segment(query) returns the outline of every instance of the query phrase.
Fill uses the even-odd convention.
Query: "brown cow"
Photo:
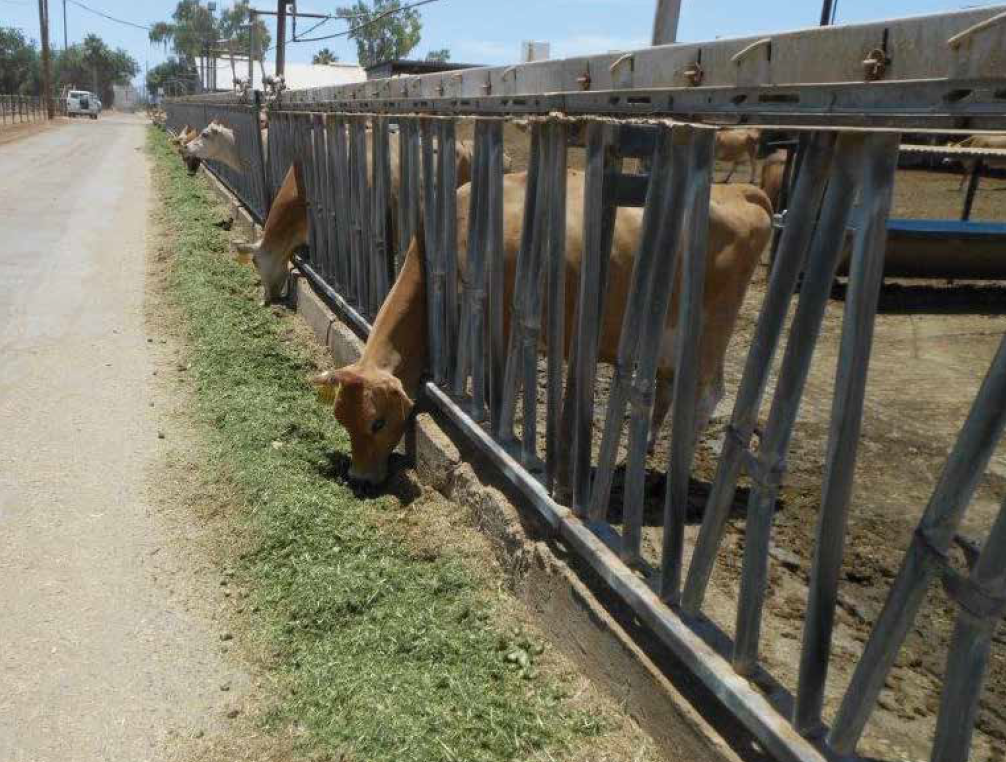
[[[201,131],[195,139],[188,142],[184,149],[187,156],[204,160],[214,160],[219,161],[238,171],[247,171],[246,163],[240,153],[233,130],[221,124],[218,120],[213,120]]]
[[[170,138],[170,142],[186,165],[190,174],[194,174],[199,168],[201,161],[199,158],[189,156],[186,149],[189,144],[198,137],[199,133],[194,130],[186,123],[175,137]]]
[[[755,129],[728,129],[719,131],[716,135],[716,161],[729,162],[731,165],[727,175],[723,182],[729,183],[734,172],[742,160],[746,159],[750,167],[749,183],[755,184],[757,173],[757,154],[760,137],[760,131]]]
[[[351,479],[378,485],[386,478],[388,457],[404,432],[427,360],[425,285],[423,275],[421,235],[411,245],[403,269],[378,315],[360,361],[311,379],[326,398],[334,400],[334,415],[349,433],[352,445]],[[723,393],[723,360],[750,278],[771,233],[771,206],[761,189],[741,184],[713,187],[710,211],[709,257],[703,303],[703,324],[699,364],[700,396],[696,431],[702,431]],[[615,360],[634,259],[642,228],[642,209],[621,208],[617,216],[600,341],[600,361],[610,363]],[[570,341],[582,250],[584,173],[572,170],[568,175],[567,240],[566,342]],[[505,319],[508,324],[521,227],[527,174],[508,175],[504,180]],[[673,339],[678,310],[672,304],[661,348],[651,436],[651,446],[669,409],[673,387]],[[459,268],[464,271],[470,184],[457,191]]]
[[[234,243],[240,263],[254,262],[262,281],[264,293],[263,305],[280,300],[286,280],[290,259],[296,250],[308,242],[308,222],[305,190],[298,161],[288,171],[281,188],[269,211],[262,237],[255,243]],[[397,140],[390,143],[389,159],[391,180],[389,192],[389,233],[392,241],[397,240],[398,190],[400,186],[400,166]],[[472,147],[464,141],[457,141],[456,146],[457,168],[457,184],[460,186],[471,181]],[[369,173],[372,157],[370,135],[368,131],[367,156]],[[508,172],[511,165],[510,157],[504,153],[504,170]]]
[[[767,195],[775,211],[780,211],[779,206],[784,178],[787,155],[785,151],[777,150],[768,156],[762,164],[761,179],[760,187]]]

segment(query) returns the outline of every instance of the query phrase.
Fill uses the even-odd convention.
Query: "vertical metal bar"
[[[895,659],[924,599],[933,576],[940,569],[940,557],[946,554],[964,513],[1006,428],[1006,338],[1004,338],[944,467],[880,614],[877,619],[835,718],[828,740],[834,750],[842,755],[853,753]]]
[[[390,274],[392,267],[389,263],[392,248],[388,220],[390,179],[388,123],[386,118],[374,117],[372,131],[373,149],[372,153],[373,191],[374,269],[376,290],[376,302],[379,307],[384,301],[390,289]]]
[[[341,284],[345,295],[351,303],[358,303],[357,283],[356,279],[357,267],[354,258],[355,245],[348,152],[345,120],[340,117],[332,117],[328,127],[328,135],[331,142],[330,149],[330,156],[334,156],[331,177],[332,202],[335,215],[337,251]]]
[[[554,487],[562,443],[559,436],[562,402],[563,366],[565,355],[566,279],[567,128],[564,122],[558,121],[548,125],[547,139],[552,157],[551,173],[547,180],[551,190],[548,213],[549,217],[547,293],[548,326],[547,331],[547,412],[546,435],[546,487],[551,492]]]
[[[443,188],[438,181],[440,174],[436,161],[444,161],[442,150],[434,151],[433,126],[430,119],[421,119],[421,130],[423,166],[423,205],[426,251],[425,274],[426,272],[429,330],[430,366],[435,382],[439,385],[444,382],[443,346],[444,330],[443,294],[445,273],[442,263],[440,245],[440,222],[443,218],[442,205]]]
[[[260,203],[264,221],[271,207],[273,194],[269,184],[268,170],[266,152],[266,147],[263,143],[261,125],[260,127],[261,95],[257,90],[254,97],[253,127],[254,131],[254,141],[256,161],[256,175],[261,188]]]
[[[956,625],[950,644],[934,743],[931,755],[932,762],[963,762],[968,759],[984,681],[987,675],[992,639],[1001,620],[1001,612],[983,616],[959,604]],[[993,526],[968,580],[969,584],[984,594],[1001,600],[1006,598],[1006,534],[1006,500],[1004,500]]]
[[[373,240],[371,224],[370,195],[368,177],[366,117],[357,117],[352,119],[353,142],[356,201],[355,212],[357,214],[356,227],[358,231],[359,249],[358,265],[360,269],[361,305],[368,316],[373,318],[377,311],[376,279],[374,269]]]
[[[489,396],[490,426],[495,431],[499,424],[502,398],[503,377],[505,370],[504,298],[505,290],[505,279],[503,211],[504,204],[503,125],[501,121],[492,121],[487,126],[487,148],[489,155],[487,198],[486,258],[488,271],[488,300]]]
[[[525,189],[523,225],[514,278],[508,349],[503,383],[499,425],[496,430],[496,437],[505,444],[514,439],[513,427],[520,381],[519,372],[525,324],[525,307],[528,291],[531,287],[530,278],[531,263],[534,255],[533,250],[534,227],[538,198],[538,186],[542,160],[541,139],[541,123],[532,123],[529,162]]]
[[[337,163],[335,134],[336,124],[335,118],[330,114],[324,114],[325,166],[323,176],[322,196],[326,210],[325,221],[328,232],[329,257],[331,270],[331,282],[336,290],[346,296],[346,283],[343,259],[342,232],[336,200]]]
[[[693,555],[682,597],[682,608],[691,615],[698,614],[723,536],[741,468],[741,455],[746,448],[756,421],[772,364],[783,329],[794,289],[805,262],[826,188],[835,142],[834,133],[816,133],[810,140],[807,158],[797,179],[794,205],[789,212],[750,350],[747,357],[735,405]]]
[[[412,224],[414,219],[412,207],[415,192],[413,184],[414,178],[412,142],[411,135],[414,129],[415,120],[410,118],[399,119],[399,179],[397,221],[399,234],[398,247],[399,259],[403,258],[408,249],[415,231]]]
[[[779,477],[795,421],[838,261],[843,246],[862,172],[864,139],[862,135],[845,133],[839,137],[821,217],[816,230],[810,258],[764,437],[758,451],[763,474],[751,474],[755,483],[748,502],[745,545],[733,662],[736,671],[747,675],[756,667],[762,608],[767,578],[768,552]]]
[[[886,226],[891,206],[900,135],[881,132],[867,138],[865,148],[867,159],[861,195],[862,217],[853,245],[850,284],[845,310],[823,484],[802,649],[794,723],[798,731],[807,733],[820,727],[841,565],[844,552],[848,507],[851,496],[861,428],[866,384],[879,291],[883,278],[886,243]]]
[[[690,168],[687,156],[688,146],[679,146],[675,152],[673,142],[680,137],[670,129],[660,129],[651,162],[651,173],[644,210],[641,239],[636,252],[617,353],[588,518],[594,521],[606,519],[619,443],[644,322],[660,322],[660,329],[666,317],[677,253],[676,244],[683,224],[684,202]],[[623,558],[629,562],[636,559],[641,525],[641,503],[638,516],[627,499],[628,514],[623,513]],[[639,399],[640,405],[634,405],[629,440],[633,440],[638,419],[645,418],[647,427],[649,416],[637,415],[637,408],[643,405],[652,408],[652,387],[647,399]],[[669,237],[664,235],[666,224],[675,229]],[[654,282],[660,283],[660,290],[654,293]],[[627,481],[633,468],[627,465]],[[673,190],[669,185],[673,173]]]
[[[312,148],[311,122],[312,114],[305,113],[296,121],[295,136],[297,150],[301,160],[302,172],[302,177],[306,199],[308,222],[308,244],[310,252],[309,258],[313,263],[319,252],[318,239],[318,222],[315,217],[316,208],[313,200],[314,170],[314,159]]]
[[[689,227],[681,257],[682,285],[676,335],[674,389],[672,416],[672,436],[665,494],[661,597],[665,602],[676,604],[679,599],[689,481],[696,440],[696,413],[698,400],[703,301],[709,232],[709,209],[714,160],[715,131],[707,129],[697,129],[690,157],[694,163],[690,181],[687,215]],[[642,479],[639,479],[637,499],[642,502]]]
[[[972,213],[975,197],[980,183],[981,175],[984,165],[984,160],[978,157],[975,161],[968,183],[964,205],[961,218],[962,221],[969,221]]]
[[[359,169],[362,156],[358,134],[358,119],[350,116],[346,120],[348,131],[348,162],[347,207],[349,214],[351,245],[351,254],[355,287],[355,304],[360,311],[366,313],[368,306],[368,272],[363,237],[363,223],[360,199]]]
[[[577,343],[575,368],[567,384],[567,399],[573,400],[572,475],[574,510],[581,514],[586,511],[589,501],[595,377],[608,265],[616,211],[613,196],[613,179],[618,163],[612,159],[612,129],[606,124],[592,123],[587,126],[587,160],[584,211],[584,249],[578,297]]]
[[[441,181],[440,193],[437,198],[440,202],[440,260],[444,270],[444,329],[442,378],[446,380],[449,376],[449,370],[453,365],[457,346],[458,312],[457,214],[456,208],[457,170],[456,123],[454,119],[446,119],[440,122],[439,150],[440,160],[439,166]]]
[[[329,280],[334,276],[329,255],[329,240],[328,209],[324,201],[323,195],[325,164],[326,164],[324,122],[323,115],[319,113],[311,115],[310,132],[310,144],[313,158],[311,176],[311,192],[310,197],[313,208],[312,221],[315,228],[315,243],[317,248],[312,253],[312,262],[316,263],[324,277]]]
[[[475,313],[483,308],[485,289],[485,266],[483,234],[485,226],[485,186],[487,175],[484,122],[476,121],[474,127],[474,139],[472,177],[470,189],[467,228],[467,241],[461,305],[461,316],[453,388],[453,394],[460,399],[466,393],[470,365],[474,388],[476,375],[473,359],[479,356],[477,340],[479,335],[474,333]],[[483,409],[474,404],[469,408],[476,420],[480,420]]]
[[[523,371],[522,388],[523,413],[522,418],[522,462],[528,470],[538,469],[537,443],[538,349],[540,339],[546,238],[548,234],[549,198],[551,189],[548,182],[552,174],[553,157],[548,142],[539,132],[539,176],[536,183],[536,195],[533,213],[531,240],[529,254],[527,282],[524,305],[522,340],[520,351]]]

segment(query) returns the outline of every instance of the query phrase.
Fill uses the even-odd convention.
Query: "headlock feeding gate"
[[[301,162],[308,200],[311,240],[299,268],[354,327],[367,333],[414,233],[425,240],[431,400],[483,450],[549,523],[776,758],[814,760],[853,754],[904,639],[935,577],[959,608],[946,668],[932,760],[962,762],[968,755],[994,631],[1006,608],[1006,503],[970,570],[956,570],[947,555],[964,513],[1006,427],[1006,342],[1001,346],[948,459],[830,726],[822,718],[849,507],[901,132],[1006,130],[1006,13],[1000,8],[744,39],[658,47],[619,54],[374,81],[357,85],[287,92],[269,104],[268,150],[249,163],[248,177],[228,181],[260,217],[292,162]],[[787,217],[691,561],[684,564],[684,528],[695,440],[699,350],[715,125],[740,123],[799,131],[800,157]],[[830,291],[851,226],[851,261],[796,695],[765,694],[746,678],[756,674],[774,511],[790,442]],[[640,551],[646,455],[661,338],[676,277],[680,277],[670,449],[659,569],[647,568]],[[599,335],[616,212],[622,206],[643,207],[643,222],[603,426],[593,430]],[[751,480],[733,650],[714,646],[702,606],[741,474]],[[530,154],[508,342],[504,324],[503,209],[503,124],[518,117],[530,125]],[[563,352],[565,277],[567,159],[571,145],[586,147],[582,254],[570,354]],[[197,126],[213,117],[258,129],[258,106],[220,95],[169,102],[170,124]],[[461,120],[475,122],[464,277],[458,276],[454,147]],[[627,435],[621,533],[606,521],[622,435]],[[538,347],[547,338],[544,377],[545,437],[538,437]],[[763,431],[755,429],[783,334],[787,336]],[[644,171],[629,171],[626,159],[640,159]]]

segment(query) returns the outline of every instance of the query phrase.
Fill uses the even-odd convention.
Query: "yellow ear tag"
[[[341,386],[337,384],[326,384],[317,385],[316,390],[319,402],[326,404],[334,404]]]
[[[250,264],[252,260],[252,256],[249,252],[239,251],[236,255],[236,260],[238,264],[242,265],[246,265]]]

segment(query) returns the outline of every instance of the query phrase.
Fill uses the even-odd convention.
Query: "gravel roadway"
[[[247,676],[232,666],[201,591],[210,583],[179,539],[178,528],[164,513],[155,479],[173,443],[162,440],[170,392],[156,383],[159,343],[149,343],[144,321],[150,180],[144,146],[146,121],[138,117],[110,114],[97,121],[73,121],[0,146],[0,442],[0,759],[4,762],[136,762],[165,759],[173,737],[216,733],[247,685]]]

